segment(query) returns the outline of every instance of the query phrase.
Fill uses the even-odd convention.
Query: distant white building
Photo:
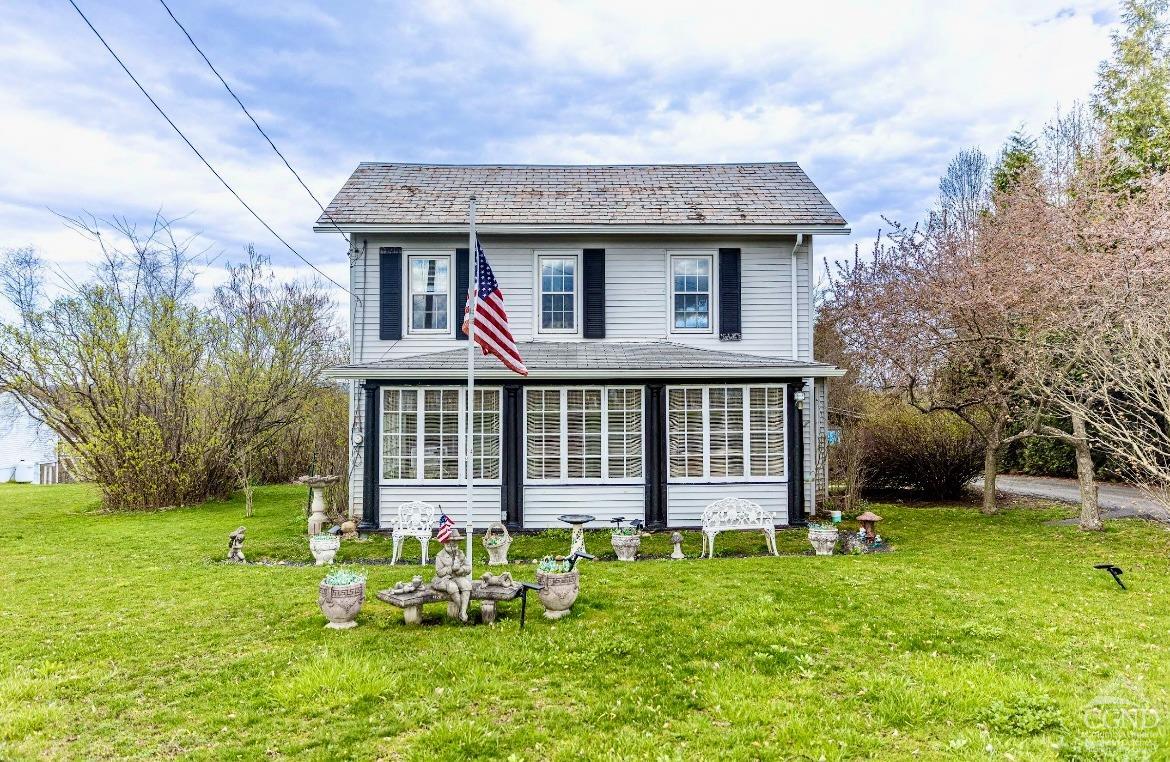
[[[58,437],[48,426],[25,411],[11,394],[0,394],[0,483],[11,481],[36,484],[57,482]]]

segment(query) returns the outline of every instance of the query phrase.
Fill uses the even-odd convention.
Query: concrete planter
[[[356,618],[361,609],[365,592],[365,581],[347,585],[332,585],[322,582],[319,587],[319,608],[328,621],[325,628],[336,629],[348,629],[356,626]]]
[[[488,526],[482,541],[484,547],[489,555],[488,566],[508,565],[508,551],[512,542],[512,538],[506,527],[500,521]]]
[[[837,542],[839,533],[837,527],[833,526],[810,526],[808,532],[808,539],[813,548],[816,555],[821,556],[825,556],[832,555]]]
[[[572,606],[579,594],[579,571],[575,569],[566,573],[536,572],[537,582],[543,586],[539,592],[539,597],[545,609],[544,616],[550,619],[559,619],[569,614]]]
[[[314,536],[310,537],[309,544],[310,550],[315,560],[317,566],[332,564],[336,553],[339,550],[341,543],[340,537],[332,535],[326,536]]]
[[[611,543],[619,561],[635,561],[640,546],[641,539],[640,535],[625,535],[613,534],[611,538]]]

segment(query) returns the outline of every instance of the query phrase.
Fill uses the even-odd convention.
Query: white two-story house
[[[402,502],[417,499],[437,504],[459,524],[464,518],[466,478],[473,478],[476,519],[498,516],[514,529],[554,527],[561,513],[587,513],[602,522],[617,516],[643,519],[649,528],[697,526],[704,506],[723,496],[747,497],[774,512],[779,526],[801,524],[814,508],[825,421],[824,379],[840,372],[812,358],[814,245],[816,236],[847,234],[846,221],[795,163],[615,166],[464,166],[363,163],[353,173],[314,227],[321,233],[343,232],[351,239],[351,363],[329,373],[352,384],[352,511],[366,530],[386,526]],[[477,198],[477,233],[504,295],[512,331],[530,376],[519,377],[476,350],[474,453],[469,465],[462,456],[468,338],[459,329],[468,285],[468,199]]]

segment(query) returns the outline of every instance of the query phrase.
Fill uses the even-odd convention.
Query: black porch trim
[[[666,403],[665,384],[660,382],[646,385],[645,390],[644,436],[645,514],[648,529],[654,531],[665,529],[667,522],[667,478]]]
[[[378,396],[382,385],[374,381],[368,381],[363,384],[365,395],[365,411],[363,443],[363,495],[362,518],[359,527],[360,532],[376,530],[380,527],[380,502],[379,443]]]
[[[504,386],[502,392],[502,432],[503,444],[501,456],[501,504],[505,517],[505,523],[509,531],[521,530],[523,523],[523,475],[523,408],[521,398],[521,387],[514,383]]]
[[[804,388],[803,379],[793,379],[787,382],[786,390],[788,415],[787,425],[788,487],[788,525],[793,526],[802,526],[807,523],[805,515],[804,472],[803,410],[798,407],[795,398],[796,393]]]

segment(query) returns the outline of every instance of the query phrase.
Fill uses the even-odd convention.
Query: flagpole
[[[469,200],[469,280],[467,334],[468,349],[467,362],[467,412],[465,454],[466,488],[466,554],[469,567],[473,565],[473,544],[474,522],[473,493],[473,465],[474,389],[474,315],[478,298],[479,280],[477,244],[475,229],[476,199],[473,194]]]

